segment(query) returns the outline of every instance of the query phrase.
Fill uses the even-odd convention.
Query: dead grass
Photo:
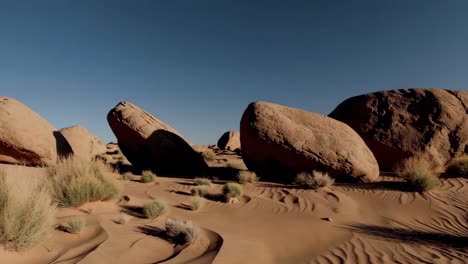
[[[212,149],[209,149],[207,150],[202,153],[202,158],[203,156],[204,160],[209,161],[213,161],[215,159],[216,155]]]
[[[400,177],[404,178],[415,191],[422,192],[433,189],[437,187],[439,183],[438,176],[435,171],[432,165],[425,159],[417,157],[412,157],[405,160],[401,163],[397,165],[395,171]]]
[[[193,211],[197,211],[204,207],[206,201],[203,197],[197,196],[196,196],[192,198],[191,203],[191,207]]]
[[[149,170],[146,170],[142,172],[141,181],[143,183],[147,183],[155,181],[155,180],[157,176],[153,172]]]
[[[201,233],[201,229],[190,221],[181,221],[168,218],[165,223],[166,234],[172,242],[178,245],[192,244],[199,240]]]
[[[47,185],[49,188],[54,202],[61,207],[76,207],[86,202],[98,201],[112,199],[119,193],[119,189],[117,185],[116,180],[111,169],[103,163],[99,161],[87,161],[76,158],[67,158],[61,160],[54,166],[48,168],[46,177]]]
[[[468,155],[465,155],[461,157],[454,160],[449,164],[447,168],[447,172],[452,176],[468,178]]]
[[[163,201],[157,200],[153,200],[153,201],[146,203],[143,207],[143,211],[144,215],[148,218],[156,218],[168,212],[169,209],[167,203]]]
[[[208,186],[212,184],[211,180],[207,178],[195,178],[194,181],[195,184],[201,186]]]
[[[134,175],[130,172],[127,172],[122,175],[122,180],[124,180],[128,181],[132,180]]]
[[[304,172],[298,173],[295,179],[295,182],[304,188],[309,189],[315,189],[319,188],[333,185],[334,181],[327,173],[323,173],[318,171],[312,171],[312,173]]]
[[[239,171],[236,177],[237,177],[237,179],[240,184],[249,183],[254,183],[258,181],[259,179],[255,172],[249,171]]]
[[[73,217],[67,224],[65,227],[65,230],[69,233],[73,234],[77,234],[81,232],[82,228],[86,225],[86,222],[84,218],[82,217]]]
[[[226,183],[223,187],[222,191],[225,197],[228,198],[240,198],[243,194],[243,188],[240,184],[229,182],[231,183]]]
[[[31,178],[20,175],[13,175],[16,177],[7,177],[3,171],[0,171],[0,242],[6,250],[18,251],[40,243],[46,240],[53,225],[55,220],[55,207],[51,204],[52,200],[48,191],[41,183],[40,177]]]

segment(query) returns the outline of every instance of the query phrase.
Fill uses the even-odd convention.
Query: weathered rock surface
[[[66,140],[70,147],[73,155],[82,159],[90,160],[94,158],[98,155],[106,153],[107,148],[105,144],[99,140],[96,136],[90,133],[85,127],[81,126],[73,126],[71,127],[64,128],[59,131],[63,136]],[[64,153],[61,155],[66,155],[69,153]]]
[[[436,89],[400,89],[366,94],[350,98],[341,103],[329,116],[345,123],[352,127],[364,140],[374,154],[382,169],[390,170],[399,162],[411,156],[419,156],[429,159],[437,166],[441,166],[456,157],[468,152],[468,92],[463,91]]]
[[[237,131],[228,131],[223,134],[220,138],[217,143],[217,146],[222,150],[229,150],[233,151],[237,149],[241,148],[240,141],[240,133]]]
[[[271,103],[261,102],[256,102],[249,105],[242,116],[240,134],[243,158],[245,163],[249,169],[260,173],[264,177],[276,177],[272,180],[279,180],[287,174],[292,175],[299,172],[317,170],[329,173],[332,177],[344,179],[360,179],[364,181],[372,181],[379,177],[379,169],[374,156],[359,135],[346,124],[319,114]]]
[[[207,165],[202,158],[176,130],[140,108],[129,102],[121,102],[108,113],[107,120],[118,141],[119,146],[122,152],[134,166],[143,169],[151,169],[157,173],[168,174],[182,174],[194,175],[198,174],[206,169]]]
[[[57,160],[57,149],[56,140],[54,134],[55,128],[46,120],[22,103],[14,99],[6,97],[0,97],[0,163],[20,164],[32,166],[47,166],[55,164]]]

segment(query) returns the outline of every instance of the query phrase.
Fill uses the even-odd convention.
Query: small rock
[[[321,218],[321,220],[328,221],[329,222],[333,222],[333,219],[331,217],[327,217],[325,218]]]

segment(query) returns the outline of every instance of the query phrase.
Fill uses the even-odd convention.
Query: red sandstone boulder
[[[71,153],[77,157],[83,159],[90,160],[94,158],[98,155],[105,154],[107,149],[106,145],[102,142],[94,135],[89,132],[85,127],[81,126],[74,126],[70,127],[64,128],[59,131],[63,136],[65,138],[71,149]]]
[[[240,149],[240,133],[236,131],[228,131],[223,134],[219,140],[218,139],[217,146],[222,150],[229,150],[233,151],[237,149]]]
[[[256,102],[249,105],[242,116],[240,131],[240,137],[242,149],[242,155],[246,165],[251,170],[259,172],[265,178],[282,181],[281,177],[292,176],[297,172],[317,170],[329,173],[332,177],[344,179],[359,179],[363,181],[372,181],[379,177],[379,167],[372,153],[358,134],[346,124],[319,114],[313,113],[298,109],[265,102]]]

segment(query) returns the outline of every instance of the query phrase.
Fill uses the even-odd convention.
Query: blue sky
[[[351,96],[374,91],[414,87],[445,88],[467,90],[468,77],[468,0],[439,1],[424,0],[314,1],[173,0],[133,1],[66,0],[48,1],[0,0],[0,95],[14,97],[30,107],[58,128],[81,124],[107,142],[115,139],[106,121],[107,112],[121,100],[130,101],[171,125],[196,144],[214,144],[224,131],[238,130],[240,118],[248,103],[259,100],[284,104],[328,115],[338,103]]]

